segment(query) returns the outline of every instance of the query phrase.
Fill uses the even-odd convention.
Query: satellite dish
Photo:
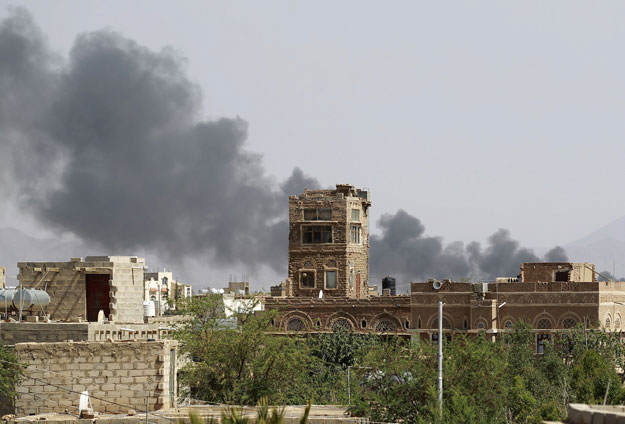
[[[436,290],[440,290],[443,284],[441,281],[435,280],[434,280],[432,284],[433,284],[433,288]]]
[[[324,291],[320,290],[319,295],[319,299],[323,299],[323,292]]]

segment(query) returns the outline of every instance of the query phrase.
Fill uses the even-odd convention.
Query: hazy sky
[[[570,242],[625,214],[621,168],[625,154],[625,54],[625,3],[561,1],[483,2],[251,1],[247,2],[165,1],[46,1],[0,1],[0,18],[7,15],[6,6],[20,4],[30,10],[52,48],[66,57],[78,33],[109,28],[155,51],[169,46],[187,59],[187,73],[203,90],[204,118],[238,117],[249,122],[248,150],[262,154],[266,171],[278,181],[286,179],[296,165],[326,185],[346,182],[371,189],[373,197],[372,222],[382,214],[402,208],[422,220],[426,234],[443,236],[446,241],[483,240],[499,228],[506,228],[526,246],[545,247]],[[7,214],[3,225],[29,229],[34,225],[18,214]]]

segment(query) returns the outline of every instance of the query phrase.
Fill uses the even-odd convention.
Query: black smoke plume
[[[201,257],[225,264],[244,260],[247,267],[265,263],[278,271],[286,269],[287,196],[320,185],[296,167],[289,179],[280,185],[267,175],[258,155],[245,149],[248,125],[242,118],[202,119],[201,91],[185,75],[184,61],[171,49],[154,52],[114,32],[100,31],[82,34],[76,39],[68,59],[55,56],[47,46],[45,38],[24,9],[15,9],[0,25],[0,142],[3,165],[11,169],[2,175],[25,208],[43,223],[74,234],[86,242],[102,246],[110,252],[131,252],[138,247],[170,258]]]
[[[90,245],[101,246],[107,253],[149,251],[170,259],[191,258],[206,263],[233,264],[244,261],[248,269],[263,264],[282,274],[286,268],[288,194],[299,194],[306,188],[318,188],[320,184],[296,167],[286,181],[277,184],[264,170],[261,156],[245,149],[248,125],[242,118],[203,119],[201,90],[186,77],[183,60],[170,48],[156,53],[112,31],[100,31],[82,34],[76,40],[68,59],[51,52],[43,35],[24,9],[15,9],[0,25],[0,190],[18,200],[26,212],[35,215],[43,224],[74,234]],[[444,245],[440,238],[424,236],[425,228],[418,219],[401,210],[393,215],[384,215],[380,220],[381,236],[371,236],[372,275],[394,274],[406,280],[431,277],[482,278],[517,274],[520,262],[539,260],[530,250],[522,248],[502,229],[491,236],[484,250],[478,243]],[[564,251],[557,247],[546,256],[550,260],[564,260]]]
[[[424,236],[425,228],[421,221],[401,209],[394,214],[384,214],[378,222],[382,234],[370,236],[371,248],[371,268],[373,278],[393,273],[402,282],[416,281],[428,278],[451,278],[457,280],[493,279],[497,277],[517,276],[521,262],[536,262],[542,260],[531,250],[520,246],[518,241],[513,240],[508,230],[500,229],[491,235],[485,248],[478,242],[472,242],[466,245],[460,242],[455,242],[445,245],[440,237]],[[558,246],[546,253],[544,260],[551,261],[567,261],[566,252]]]

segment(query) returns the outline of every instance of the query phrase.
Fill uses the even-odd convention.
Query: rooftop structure
[[[305,297],[318,296],[321,290],[326,297],[339,297],[364,298],[368,297],[368,263],[369,241],[368,210],[371,205],[369,192],[347,184],[337,184],[335,189],[317,190],[306,190],[298,196],[289,196],[289,229],[288,276],[286,284],[286,296]]]
[[[588,263],[549,262],[548,262],[542,262],[538,263],[523,263],[521,266],[520,278],[522,282],[554,282],[558,281],[563,282],[591,282],[596,281],[596,274],[594,264]]]
[[[61,321],[98,321],[99,311],[103,312],[104,317],[110,321],[125,322],[143,322],[142,303],[145,297],[143,290],[145,259],[134,256],[91,256],[84,258],[73,258],[67,262],[18,262],[19,273],[18,278],[21,287],[43,289],[50,295],[50,303],[47,308],[51,319]]]

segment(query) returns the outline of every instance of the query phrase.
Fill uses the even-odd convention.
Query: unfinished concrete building
[[[318,296],[320,291],[327,297],[367,298],[368,294],[369,208],[371,204],[369,192],[347,184],[337,184],[336,189],[318,190],[306,190],[302,195],[289,197],[289,231],[288,272],[286,296],[307,297]]]
[[[73,258],[68,262],[18,262],[19,273],[18,278],[21,287],[43,289],[50,295],[50,303],[47,310],[51,319],[59,321],[98,321],[99,312],[102,311],[105,318],[110,321],[137,323],[143,322],[144,278],[145,259],[133,256],[92,256],[84,258]]]

